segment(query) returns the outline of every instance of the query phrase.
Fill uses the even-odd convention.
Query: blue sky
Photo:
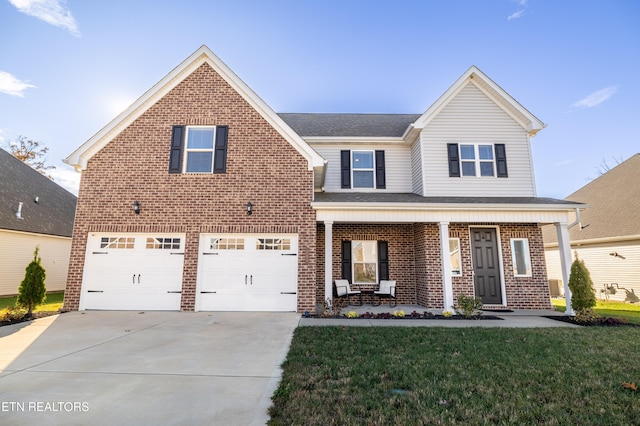
[[[640,2],[633,0],[414,0],[232,1],[158,0],[152,1],[0,0],[0,145],[21,135],[41,141],[48,147],[47,162],[57,167],[56,182],[73,187],[77,175],[61,161],[204,43],[277,112],[423,113],[469,66],[474,64],[547,125],[532,141],[538,196],[564,198],[598,176],[597,168],[605,161],[610,167],[640,151],[637,123],[640,119],[640,86],[635,79],[640,61]]]

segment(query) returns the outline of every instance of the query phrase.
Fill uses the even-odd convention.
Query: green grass
[[[34,309],[34,312],[53,311],[58,311],[62,307],[64,295],[64,292],[56,292],[54,293],[48,293],[44,304],[40,305]],[[17,296],[10,297],[0,297],[0,310],[7,307],[11,307],[15,306],[16,302]]]
[[[640,324],[640,304],[633,304],[622,302],[597,300],[594,310],[599,316],[608,317],[626,319],[629,323]],[[565,298],[555,298],[551,300],[557,310],[564,312],[566,308]]]
[[[379,425],[524,424],[571,425],[636,424],[640,416],[640,393],[622,387],[623,382],[640,383],[640,364],[636,361],[640,348],[640,328],[619,327],[559,328],[540,329],[424,328],[383,327],[375,328],[344,327],[300,327],[295,332],[289,353],[283,365],[283,378],[273,397],[270,425]]]

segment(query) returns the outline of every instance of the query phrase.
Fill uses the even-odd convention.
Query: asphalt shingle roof
[[[328,193],[315,193],[314,202],[319,203],[403,203],[430,204],[483,204],[540,205],[578,205],[582,203],[577,202],[540,197],[425,197],[411,193],[377,193],[373,192],[359,193]]]
[[[583,228],[576,226],[569,230],[571,241],[640,235],[640,167],[640,154],[636,154],[625,161],[586,185],[567,197],[566,200],[583,202],[591,207],[581,212],[581,220]],[[557,242],[557,236],[553,227],[544,227],[543,234],[545,243],[552,243]]]
[[[280,113],[279,116],[297,133],[303,137],[401,137],[409,126],[419,118],[421,114],[364,114],[342,113]]]
[[[15,157],[7,151],[0,149],[0,229],[69,237],[72,235],[77,197]],[[21,201],[23,204],[21,212],[22,219],[16,218],[16,212]],[[38,201],[34,202],[37,196]]]

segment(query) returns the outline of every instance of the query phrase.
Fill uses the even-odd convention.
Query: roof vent
[[[23,219],[22,214],[22,212],[23,202],[19,202],[18,207],[18,208],[15,214],[18,220],[19,219]]]
[[[39,202],[39,198],[37,195],[34,199],[34,201],[37,205]]]

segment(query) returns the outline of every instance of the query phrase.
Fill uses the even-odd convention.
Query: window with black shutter
[[[506,149],[505,144],[495,144],[494,146],[496,162],[496,167],[497,177],[501,177],[505,178],[508,177],[507,164],[506,153]]]
[[[458,147],[458,143],[448,143],[447,146],[448,155],[449,173],[449,177],[461,177],[460,170],[460,164]]]
[[[169,173],[225,173],[228,141],[228,126],[173,126],[172,134]]]

